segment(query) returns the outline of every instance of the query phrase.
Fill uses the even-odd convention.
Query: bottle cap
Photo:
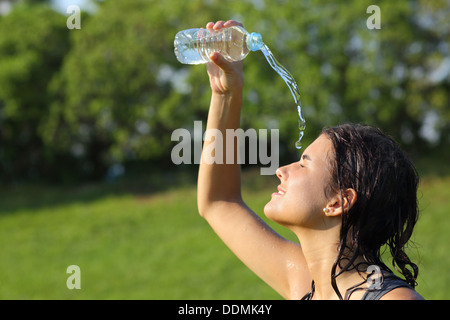
[[[247,39],[247,44],[248,48],[252,51],[256,51],[261,49],[263,45],[262,37],[261,34],[253,32],[253,33],[250,34]]]

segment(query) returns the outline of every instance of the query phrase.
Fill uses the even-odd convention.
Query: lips
[[[277,188],[278,190],[278,194],[283,195],[284,195],[286,191],[282,188],[279,186]]]

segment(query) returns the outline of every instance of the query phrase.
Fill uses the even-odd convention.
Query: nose
[[[282,181],[286,180],[288,176],[287,170],[287,166],[282,166],[284,167],[281,167],[276,170],[276,174],[278,178]]]

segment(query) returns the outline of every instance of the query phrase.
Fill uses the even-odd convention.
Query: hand
[[[225,94],[233,93],[237,90],[242,90],[244,80],[243,79],[243,61],[229,62],[218,52],[215,52],[210,55],[211,62],[207,63],[207,69],[211,88],[214,93]],[[210,22],[205,26],[209,30],[221,30],[219,29],[235,26],[244,26],[240,23],[232,20],[226,21],[228,22],[219,21],[215,23]]]

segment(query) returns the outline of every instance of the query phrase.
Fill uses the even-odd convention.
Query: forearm
[[[237,160],[237,141],[227,141],[226,129],[230,129],[234,130],[238,128],[240,123],[240,115],[242,100],[242,91],[240,88],[232,93],[222,94],[214,93],[212,94],[206,129],[207,129],[202,154],[202,159],[199,170],[198,181],[198,206],[200,214],[204,217],[210,206],[221,201],[239,201],[241,198],[240,185],[240,167]],[[227,163],[227,148],[233,147],[234,158]],[[217,141],[215,136],[219,134],[222,138],[222,147]],[[214,161],[210,158],[214,154]],[[221,159],[223,163],[218,163]]]
[[[220,130],[225,138],[226,136],[226,129],[237,129],[240,124],[240,116],[242,100],[242,90],[240,89],[235,91],[232,93],[224,94],[220,94],[213,92],[211,98],[210,106],[208,116],[206,129],[216,129]]]

